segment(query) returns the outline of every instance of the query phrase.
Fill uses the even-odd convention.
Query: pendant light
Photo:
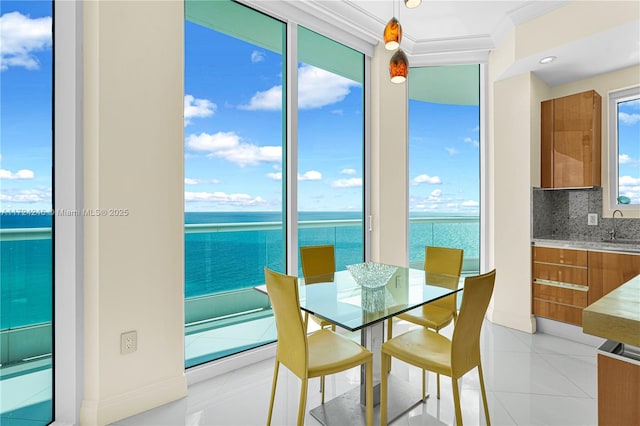
[[[385,48],[388,50],[394,50],[398,48],[400,44],[402,37],[402,28],[398,20],[394,17],[392,17],[387,24],[384,30],[383,36],[385,44]]]
[[[389,70],[391,82],[396,83],[401,83],[405,82],[408,75],[409,65],[407,57],[402,49],[398,49],[391,58],[389,65]]]
[[[421,0],[404,0],[405,6],[408,8],[414,8],[418,7],[421,3]]]

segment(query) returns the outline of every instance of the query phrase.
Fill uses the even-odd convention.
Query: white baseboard
[[[582,327],[557,321],[545,318],[535,317],[536,323],[536,328],[538,332],[564,338],[575,342],[595,347],[599,347],[606,339],[583,333]]]

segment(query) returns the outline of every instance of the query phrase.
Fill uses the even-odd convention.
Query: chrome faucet
[[[615,219],[616,217],[616,213],[620,213],[620,218],[624,217],[622,211],[617,209],[613,211],[612,217],[613,229],[609,232],[611,241],[616,239],[616,223]]]

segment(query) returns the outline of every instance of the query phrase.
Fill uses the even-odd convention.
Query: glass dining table
[[[384,339],[384,321],[389,320],[394,316],[455,293],[462,289],[459,277],[404,267],[367,262],[353,267],[353,271],[340,271],[323,276],[302,278],[298,279],[299,289],[300,305],[303,310],[331,322],[348,331],[360,331],[361,344],[373,352],[374,359],[374,404],[379,405],[380,361],[380,349]],[[364,385],[338,396],[311,410],[311,415],[324,425],[344,425],[346,420],[352,425],[365,424],[365,396]],[[421,390],[410,386],[408,382],[390,376],[389,386],[388,417],[390,422],[421,402]],[[364,365],[361,374],[361,383],[365,383]]]

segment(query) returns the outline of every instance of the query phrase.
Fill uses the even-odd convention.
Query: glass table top
[[[403,267],[391,267],[395,269],[389,278],[384,278],[381,287],[368,288],[366,282],[358,284],[350,271],[340,271],[323,276],[302,278],[298,279],[300,303],[302,309],[351,331],[355,331],[411,309],[460,291],[461,287],[459,277]],[[379,274],[375,270],[372,280],[376,279]],[[363,278],[358,278],[366,280],[366,272]]]

